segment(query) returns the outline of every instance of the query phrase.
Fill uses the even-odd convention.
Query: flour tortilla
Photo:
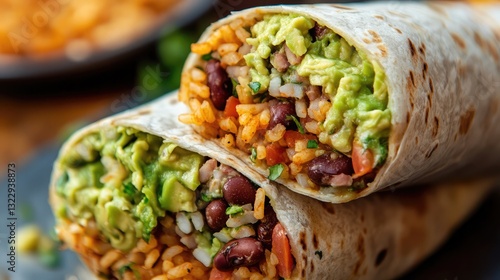
[[[159,136],[184,148],[215,159],[224,164],[230,165],[265,189],[267,195],[281,223],[287,231],[296,264],[293,273],[293,279],[384,279],[396,277],[414,266],[438,247],[459,223],[466,218],[494,184],[494,180],[486,180],[445,184],[441,186],[425,187],[391,193],[387,192],[378,194],[346,204],[333,204],[320,201],[300,195],[270,181],[245,165],[240,159],[221,148],[216,142],[202,138],[189,127],[179,123],[176,117],[186,107],[177,101],[174,93],[142,107],[103,120],[77,131],[63,146],[59,155],[64,155],[83,137],[110,126],[126,126]],[[55,185],[61,171],[56,161],[54,168],[50,190],[50,202],[55,212],[63,202],[55,193]]]
[[[324,201],[338,203],[349,201],[383,189],[432,182],[450,175],[479,176],[500,168],[500,125],[500,57],[500,5],[476,6],[461,3],[413,2],[366,3],[347,5],[309,5],[260,7],[238,12],[215,23],[206,30],[199,41],[203,43],[217,28],[240,18],[245,21],[256,15],[278,13],[289,13],[305,15],[330,28],[384,69],[389,96],[389,107],[392,117],[388,157],[373,182],[360,192],[353,192],[327,187],[315,189],[301,187],[294,178],[276,180],[294,191]],[[254,165],[245,152],[233,148],[229,151],[238,156],[264,176],[269,174],[268,168]],[[183,70],[189,70],[200,62],[200,55],[190,54]]]

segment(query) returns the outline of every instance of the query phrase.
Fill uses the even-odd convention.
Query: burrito
[[[405,192],[378,194],[346,204],[330,204],[306,197],[279,186],[248,167],[237,157],[228,153],[215,141],[203,139],[190,128],[177,122],[174,116],[185,108],[173,94],[149,105],[105,119],[78,131],[64,144],[54,165],[50,189],[50,202],[56,218],[56,232],[65,246],[75,251],[98,277],[110,279],[311,279],[351,278],[370,279],[393,278],[408,270],[439,246],[451,232],[474,208],[492,185],[492,181],[463,182]]]
[[[271,6],[238,12],[213,24],[191,48],[192,52],[184,67],[179,99],[189,106],[191,111],[178,117],[181,122],[193,125],[198,133],[209,139],[218,139],[221,146],[241,158],[259,172],[299,193],[325,201],[339,203],[367,195],[381,189],[428,182],[459,173],[464,176],[485,174],[499,168],[500,144],[500,126],[494,125],[500,121],[500,6],[476,6],[460,3],[410,3],[390,2],[353,4],[349,6],[327,5]]]

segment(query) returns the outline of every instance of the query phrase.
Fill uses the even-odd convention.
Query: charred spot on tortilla
[[[377,256],[375,260],[375,267],[377,267],[385,260],[388,250],[386,249],[382,249],[377,255]]]
[[[432,79],[433,78],[429,78],[429,84],[430,92],[433,93],[434,93],[434,87]]]
[[[474,32],[474,39],[476,43],[481,49],[485,50],[489,49],[488,48],[485,41],[484,40],[477,32]]]
[[[329,5],[338,9],[345,10],[355,10],[354,8],[345,6],[343,5],[333,4]]]
[[[475,114],[475,110],[472,108],[471,108],[465,112],[460,118],[460,121],[459,132],[461,135],[465,135],[468,131],[470,128],[474,118]]]
[[[386,19],[381,15],[375,15],[374,17],[377,19],[382,20],[382,21]]]
[[[316,250],[315,253],[316,257],[317,255],[320,260],[323,258],[323,252],[320,250]]]
[[[376,31],[372,30],[368,30],[368,33],[372,36],[373,40],[373,42],[377,43],[381,43],[382,41],[381,37],[379,35]]]
[[[419,52],[424,56],[425,56],[425,52],[426,48],[425,44],[424,45],[423,42],[419,48]]]
[[[426,78],[426,77],[428,69],[428,64],[425,62],[424,62],[422,70],[422,74],[424,81]]]
[[[437,148],[438,148],[439,144],[437,143],[426,153],[425,157],[428,158],[430,158]]]
[[[434,125],[432,129],[432,136],[435,137],[437,136],[439,129],[439,120],[437,116],[435,116],[434,119]]]
[[[382,57],[386,57],[387,55],[387,49],[385,45],[380,44],[376,47],[380,50]]]
[[[333,215],[335,214],[335,205],[331,203],[326,202],[322,202],[321,205],[324,210],[329,213]]]
[[[466,48],[466,44],[464,40],[457,34],[455,33],[451,33],[451,36],[453,40],[461,49],[465,49]]]
[[[410,70],[409,74],[411,82],[414,88],[416,86],[415,81],[415,80],[414,76],[413,71]]]
[[[410,51],[411,56],[414,57],[416,56],[416,52],[417,52],[415,47],[412,41],[410,41],[412,40],[408,38],[408,43]]]
[[[318,249],[319,245],[318,239],[316,234],[314,232],[312,236],[313,245],[314,249]]]
[[[359,271],[359,270],[363,264],[366,256],[365,255],[365,247],[364,238],[362,234],[360,234],[358,238],[356,250],[359,258],[357,262],[356,263],[353,273],[354,275],[358,275]]]
[[[429,107],[431,106],[426,106],[425,111],[425,119],[424,121],[426,125],[428,123],[429,113],[429,109],[430,111]]]
[[[304,251],[307,251],[307,247],[306,232],[302,231],[301,233],[300,231],[300,235],[299,238],[301,246]]]

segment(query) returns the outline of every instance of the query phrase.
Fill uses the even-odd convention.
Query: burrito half
[[[213,141],[205,140],[172,118],[183,106],[170,96],[144,107],[100,121],[77,132],[64,145],[55,164],[50,190],[50,202],[56,216],[58,236],[69,248],[77,252],[93,272],[101,278],[114,279],[314,279],[349,278],[370,279],[393,278],[415,265],[438,246],[478,203],[492,184],[489,180],[424,188],[408,192],[379,194],[347,204],[333,205],[302,196],[277,185],[244,165],[242,161],[228,153]]]
[[[185,64],[179,98],[190,107],[190,112],[179,117],[182,122],[194,125],[195,129],[206,138],[219,140],[221,145],[240,157],[262,174],[300,193],[328,202],[345,202],[384,188],[432,181],[457,172],[464,176],[486,174],[500,165],[500,126],[496,125],[500,120],[500,6],[475,6],[457,3],[411,3],[389,2],[385,3],[364,3],[350,6],[328,5],[314,5],[262,7],[238,12],[212,25],[192,47],[192,53]]]

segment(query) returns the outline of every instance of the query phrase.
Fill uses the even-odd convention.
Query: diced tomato
[[[278,260],[277,268],[279,276],[285,278],[290,278],[293,270],[294,262],[289,241],[286,235],[286,231],[279,222],[274,228],[272,234],[272,252],[277,256]]]
[[[213,265],[211,272],[210,273],[209,280],[228,280],[232,278],[232,272],[227,272],[221,271],[214,267]]]
[[[295,146],[296,141],[303,140],[317,140],[317,138],[315,135],[311,134],[301,134],[300,132],[291,130],[287,130],[284,135],[284,137],[288,147],[290,148],[294,148]]]
[[[272,166],[279,163],[288,163],[289,161],[288,157],[286,153],[286,149],[285,147],[281,147],[278,143],[275,142],[271,144],[266,146],[266,162],[268,166]]]
[[[224,110],[224,114],[229,117],[233,117],[238,118],[239,115],[238,114],[236,108],[236,106],[240,104],[240,102],[237,97],[231,96],[227,99],[226,104],[226,106]]]
[[[371,150],[363,148],[361,144],[354,142],[352,152],[352,156],[353,168],[355,173],[353,177],[359,177],[369,173],[373,170],[374,164],[374,156]]]

